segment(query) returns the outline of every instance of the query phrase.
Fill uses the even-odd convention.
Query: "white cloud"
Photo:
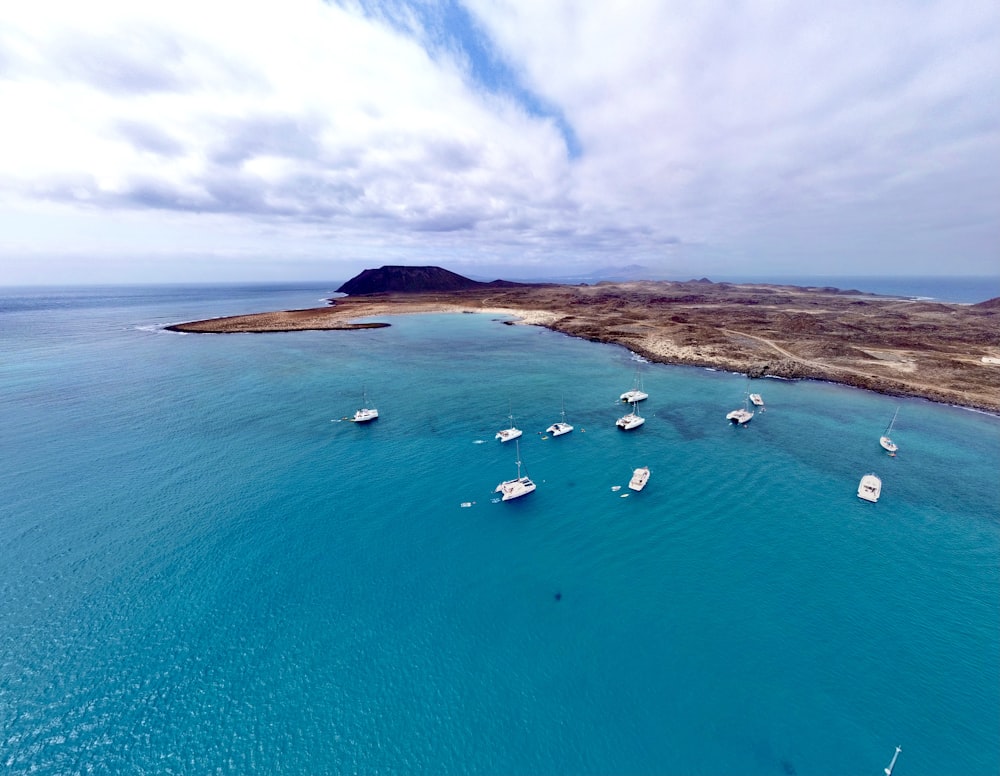
[[[42,1],[0,9],[0,254],[11,280],[26,278],[51,255],[175,257],[178,274],[192,255],[215,257],[219,278],[240,272],[232,257],[264,256],[313,258],[317,277],[328,261],[441,263],[449,266],[644,263],[670,273],[682,255],[702,257],[704,272],[810,268],[817,272],[915,269],[993,270],[1000,209],[998,64],[1000,13],[991,0],[954,3],[850,2],[827,7],[777,2],[592,4],[471,1],[468,6],[486,41],[527,92],[491,93],[476,82],[469,56],[446,46],[425,50],[419,12],[394,27],[356,8],[303,0],[278,4],[97,2],[85,5]],[[565,118],[583,151],[570,154],[560,125],[524,100],[529,93]],[[32,266],[14,275],[19,256],[32,256]]]

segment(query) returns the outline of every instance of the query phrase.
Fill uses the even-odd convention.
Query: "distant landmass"
[[[374,269],[366,269],[340,286],[336,291],[352,296],[367,295],[383,293],[410,293],[443,292],[495,288],[510,288],[535,285],[502,280],[487,282],[476,281],[453,272],[436,266],[410,266],[389,265]]]

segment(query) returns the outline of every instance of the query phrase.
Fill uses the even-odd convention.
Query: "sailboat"
[[[890,436],[896,417],[898,414],[898,406],[892,418],[879,440],[880,446],[888,452],[890,456],[894,456],[899,447],[893,442]]]
[[[638,366],[637,368],[633,388],[621,394],[620,399],[623,403],[636,403],[648,398],[648,394],[642,390],[642,383]]]
[[[638,415],[635,402],[632,402],[632,412],[623,416],[616,421],[617,427],[623,430],[632,430],[644,424],[645,419]]]
[[[527,476],[522,476],[521,471],[522,464],[519,453],[519,442],[516,442],[516,449],[517,453],[516,457],[517,475],[514,479],[503,481],[495,488],[495,492],[502,494],[501,501],[509,501],[523,496],[535,491],[536,487],[535,483]]]
[[[754,412],[748,409],[749,399],[749,380],[748,382],[743,407],[729,412],[726,416],[727,419],[736,425],[743,425],[749,422],[754,416]]]
[[[574,427],[566,421],[566,417],[564,405],[563,406],[561,414],[562,420],[551,425],[545,431],[553,436],[563,435],[573,431]]]
[[[522,431],[514,426],[514,418],[511,413],[509,416],[511,426],[509,428],[498,431],[495,437],[503,443],[516,439],[522,435]]]
[[[889,766],[884,769],[885,776],[891,776],[899,754],[901,751],[901,747],[897,746]]]
[[[378,409],[368,406],[368,400],[366,394],[363,389],[363,395],[362,408],[358,409],[353,416],[352,421],[358,423],[363,423],[373,421],[379,417]]]

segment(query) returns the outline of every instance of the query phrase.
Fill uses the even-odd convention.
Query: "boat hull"
[[[379,413],[377,409],[358,409],[351,421],[358,423],[366,423],[378,419]]]
[[[636,390],[632,390],[622,394],[619,399],[624,403],[632,403],[642,401],[648,399],[648,394],[642,391]]]
[[[642,490],[646,485],[649,479],[650,471],[648,467],[640,467],[634,470],[633,475],[628,485],[629,489],[638,492]]]
[[[496,435],[495,438],[502,442],[507,442],[518,438],[523,435],[521,429],[511,428],[499,431]]]
[[[898,446],[887,436],[882,436],[879,441],[881,447],[890,453],[894,453],[898,450]]]
[[[501,501],[508,501],[525,496],[535,491],[536,485],[527,477],[522,477],[502,482],[496,487],[495,492],[502,494]]]
[[[645,419],[634,414],[630,414],[622,417],[616,421],[616,425],[623,430],[632,430],[641,426],[645,423]]]
[[[547,428],[546,432],[554,436],[560,436],[571,432],[575,429],[573,426],[567,423],[558,422]]]
[[[857,493],[858,497],[871,503],[876,503],[880,497],[882,484],[880,479],[875,474],[866,474],[860,481]]]
[[[744,425],[752,420],[754,413],[742,409],[738,409],[731,412],[726,415],[726,419],[737,425]]]

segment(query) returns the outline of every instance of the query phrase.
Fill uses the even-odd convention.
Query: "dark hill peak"
[[[350,295],[362,295],[391,292],[400,293],[443,292],[496,287],[510,287],[522,285],[514,282],[498,280],[487,283],[473,280],[445,269],[433,266],[411,266],[387,265],[377,269],[366,269],[339,287],[336,291]]]

